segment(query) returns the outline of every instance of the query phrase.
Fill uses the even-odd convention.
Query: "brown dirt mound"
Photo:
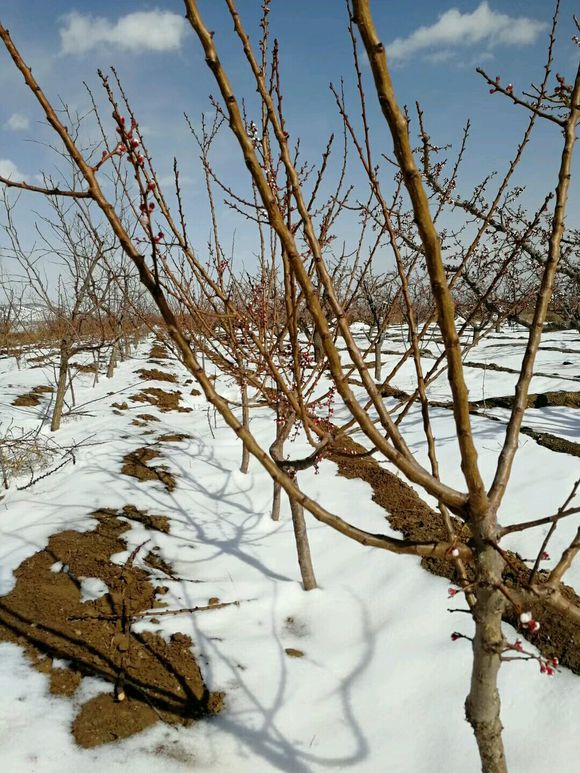
[[[17,397],[15,399],[12,403],[13,406],[22,407],[31,407],[39,405],[41,403],[42,395],[55,392],[52,387],[45,385],[39,385],[32,388],[32,390]]]
[[[191,412],[191,407],[180,407],[180,401],[182,392],[178,390],[172,391],[166,391],[162,389],[154,387],[149,387],[134,395],[129,398],[135,402],[147,403],[157,408],[162,412],[176,411],[179,412]]]
[[[176,487],[176,482],[175,478],[164,465],[159,465],[151,467],[146,463],[156,458],[161,457],[161,453],[150,447],[142,447],[124,456],[121,473],[142,481],[148,481],[152,480],[161,482],[169,492],[173,491]]]
[[[158,369],[140,369],[135,372],[144,380],[162,381],[164,382],[177,383],[177,377],[173,374],[162,371]]]
[[[380,466],[376,460],[367,454],[362,446],[348,438],[342,438],[326,456],[338,465],[340,475],[349,478],[359,478],[369,483],[373,492],[372,499],[386,510],[388,522],[406,538],[416,541],[447,540],[447,534],[441,513],[431,509],[416,493],[413,489],[388,470]],[[562,665],[568,667],[576,674],[580,674],[580,626],[572,619],[547,608],[526,590],[530,568],[518,555],[507,551],[511,566],[506,565],[503,576],[505,584],[516,588],[525,595],[535,619],[540,620],[541,628],[531,641],[547,657],[558,657]],[[446,577],[454,584],[458,584],[459,580],[453,562],[426,558],[421,561],[423,568],[436,575]],[[459,541],[468,542],[471,534],[469,528],[456,518],[452,518]],[[580,599],[570,587],[561,585],[562,594],[576,606],[580,608]],[[518,623],[514,610],[507,610],[503,618],[517,629]],[[469,564],[466,569],[471,579],[475,579]],[[520,636],[526,636],[525,631],[520,630]],[[539,576],[540,582],[544,574],[540,571]],[[339,451],[346,451],[348,455],[342,455]],[[351,453],[360,454],[354,457]]]
[[[204,684],[200,670],[191,652],[192,640],[182,634],[174,634],[168,642],[152,633],[135,634],[131,628],[132,620],[140,613],[162,605],[156,597],[160,590],[150,583],[147,573],[128,560],[123,567],[110,562],[111,555],[127,549],[121,535],[130,527],[107,509],[92,513],[99,523],[95,530],[86,532],[67,531],[51,536],[47,547],[24,561],[15,572],[16,584],[11,592],[0,599],[0,641],[11,641],[23,647],[35,666],[50,676],[52,692],[71,695],[84,675],[89,675],[114,683],[119,700],[107,692],[82,705],[71,729],[77,742],[85,748],[130,736],[158,720],[182,724],[220,710],[222,694],[210,694]],[[81,577],[96,577],[105,582],[110,592],[95,601],[81,602],[80,581]],[[70,668],[52,668],[52,658],[64,659],[71,662]],[[61,562],[63,569],[58,572],[50,571],[54,562]]]

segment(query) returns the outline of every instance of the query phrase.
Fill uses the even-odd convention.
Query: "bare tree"
[[[103,125],[104,154],[97,164],[86,158],[48,100],[5,29],[0,26],[0,37],[77,169],[80,183],[63,195],[86,200],[103,214],[124,254],[132,261],[159,310],[176,351],[222,417],[291,500],[300,562],[306,561],[303,510],[342,534],[365,545],[401,554],[439,558],[453,565],[474,622],[472,679],[465,709],[476,738],[484,771],[506,771],[497,680],[502,662],[520,650],[503,635],[502,619],[510,610],[529,637],[540,627],[531,607],[546,615],[555,610],[579,620],[578,608],[562,591],[561,581],[580,548],[576,537],[545,582],[533,571],[526,585],[507,586],[502,573],[512,559],[499,543],[514,527],[502,527],[499,515],[512,468],[532,374],[560,260],[572,156],[580,110],[580,75],[569,85],[560,79],[552,86],[551,70],[557,13],[554,18],[544,79],[529,95],[518,95],[493,80],[494,89],[530,113],[530,132],[537,120],[548,120],[564,136],[546,242],[535,287],[529,333],[504,442],[491,486],[486,488],[480,471],[463,365],[462,325],[456,326],[455,289],[500,212],[503,195],[521,155],[518,149],[473,238],[464,241],[452,272],[443,257],[441,230],[411,144],[408,115],[400,108],[393,89],[383,44],[376,29],[368,0],[355,0],[349,5],[355,72],[362,112],[362,139],[350,120],[343,96],[334,90],[344,128],[365,171],[368,185],[365,211],[379,230],[375,244],[388,244],[396,265],[400,301],[408,328],[409,349],[385,378],[387,384],[409,359],[416,374],[416,391],[395,409],[387,407],[349,323],[347,310],[354,291],[339,293],[331,262],[332,228],[348,193],[333,195],[320,207],[318,177],[310,178],[299,163],[283,113],[275,45],[269,54],[267,35],[256,55],[233,0],[224,0],[261,102],[261,130],[247,119],[220,60],[214,36],[205,23],[195,0],[184,0],[187,17],[198,38],[222,99],[217,107],[236,139],[251,180],[254,201],[236,197],[238,209],[253,218],[283,279],[285,315],[278,325],[260,325],[235,299],[223,280],[225,269],[217,235],[213,240],[209,264],[198,256],[189,243],[176,168],[177,215],[170,210],[120,84],[102,76],[119,139],[111,148]],[[437,501],[447,537],[422,542],[371,533],[329,511],[299,488],[295,471],[313,462],[352,427],[364,436],[369,451],[384,456],[400,473]],[[236,410],[219,392],[203,364],[202,354],[228,373],[275,397],[284,429],[269,449],[261,445]],[[304,314],[316,333],[319,369],[309,367],[307,381],[323,368],[351,418],[339,428],[318,421],[302,388],[304,338],[299,335],[299,314]],[[440,373],[447,374],[464,485],[461,489],[448,485],[438,459],[427,389]],[[386,197],[372,152],[362,71],[359,65],[359,38],[368,58],[378,103],[392,138],[396,172],[394,198]],[[128,206],[122,210],[107,198],[99,179],[105,163],[119,169],[123,159],[136,182],[119,175]],[[417,402],[430,461],[423,465],[406,442],[403,419]],[[314,450],[302,459],[284,460],[279,450],[288,423],[296,420]],[[426,373],[420,346],[436,322],[443,353]],[[428,297],[419,315],[411,281],[415,266],[427,280]],[[500,268],[468,314],[474,315],[506,275]],[[579,511],[570,504],[576,487],[558,513],[539,520],[552,524]],[[5,184],[54,196],[56,191],[3,180]],[[352,389],[351,373],[364,388],[364,400]],[[280,361],[283,341],[288,348],[290,368]],[[126,214],[132,206],[137,226],[127,227]],[[470,536],[459,537],[456,524],[464,525]],[[537,527],[537,521],[518,524],[520,530]],[[342,190],[344,171],[340,171],[337,190]],[[318,166],[321,173],[327,166],[326,156]]]

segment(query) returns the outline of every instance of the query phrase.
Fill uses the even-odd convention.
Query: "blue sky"
[[[89,107],[83,80],[99,93],[96,69],[115,65],[141,123],[161,177],[169,175],[174,154],[180,161],[191,215],[198,227],[192,229],[192,240],[201,248],[207,239],[207,220],[196,150],[183,119],[184,111],[198,124],[200,113],[209,111],[208,95],[217,91],[202,57],[199,44],[183,20],[183,4],[178,0],[153,3],[130,0],[104,0],[100,3],[63,0],[1,0],[0,17],[49,96],[83,112]],[[436,143],[457,145],[465,119],[472,119],[472,137],[464,175],[464,190],[492,170],[504,170],[528,116],[497,95],[492,96],[474,69],[477,64],[520,89],[542,78],[546,38],[552,10],[551,0],[470,0],[395,2],[376,0],[373,4],[377,26],[387,47],[399,101],[412,107],[417,99],[425,110],[429,132]],[[342,0],[272,0],[271,31],[280,41],[286,117],[292,139],[301,136],[304,157],[318,160],[330,132],[341,129],[329,84],[344,77],[347,93],[356,112],[345,7]],[[3,49],[0,53],[0,173],[31,180],[42,170],[54,171],[55,155],[46,145],[51,136],[34,101]],[[517,182],[528,185],[527,200],[533,205],[555,184],[561,139],[556,126],[541,126],[521,168]],[[240,97],[246,95],[251,106],[254,88],[235,41],[225,5],[221,0],[200,0],[199,4]],[[573,78],[579,50],[571,41],[574,0],[563,0],[555,70]],[[217,146],[216,169],[235,185],[243,183],[245,169],[235,146],[225,136]],[[378,152],[392,150],[385,126],[372,97],[369,68],[365,67],[373,134]],[[239,9],[249,31],[256,40],[259,0],[238,0]],[[25,222],[32,217],[28,208],[40,206],[28,193],[20,200],[18,216]],[[236,227],[230,213],[224,212],[224,235],[231,239]],[[579,195],[573,191],[570,213],[578,212]],[[252,250],[238,231],[241,249]]]

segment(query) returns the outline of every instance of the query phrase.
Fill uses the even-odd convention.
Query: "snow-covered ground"
[[[65,419],[57,439],[62,446],[80,443],[75,462],[23,491],[12,488],[0,503],[0,594],[8,593],[14,584],[13,571],[59,530],[95,528],[89,513],[100,507],[122,508],[126,503],[170,518],[170,533],[148,532],[136,523],[125,535],[128,550],[113,559],[122,564],[133,548],[148,538],[182,580],[170,582],[166,601],[172,609],[207,604],[209,596],[242,604],[204,613],[169,616],[136,625],[168,636],[177,630],[191,636],[208,688],[227,693],[223,713],[185,728],[158,724],[126,740],[89,750],[76,747],[69,728],[79,705],[110,686],[86,677],[72,699],[50,696],[47,677],[35,670],[15,644],[0,644],[0,769],[9,773],[99,773],[110,770],[174,773],[187,770],[235,773],[349,771],[364,773],[463,773],[480,770],[473,733],[464,718],[463,704],[469,685],[471,656],[467,641],[450,642],[450,631],[472,632],[468,615],[449,614],[448,583],[425,572],[416,560],[362,547],[309,518],[309,534],[319,590],[306,593],[301,589],[288,510],[277,524],[270,520],[271,482],[254,459],[248,475],[239,474],[240,444],[199,398],[181,385],[189,376],[176,361],[162,367],[178,375],[179,384],[142,383],[136,371],[146,363],[150,340],[109,379],[92,386],[93,374],[79,375],[76,384],[77,412]],[[511,773],[571,773],[577,770],[580,697],[577,677],[563,669],[552,679],[540,674],[536,663],[504,665],[500,678],[505,743]],[[578,458],[552,452],[523,436],[500,519],[504,524],[554,513],[580,475]],[[368,484],[337,477],[335,464],[325,460],[319,470],[301,473],[300,485],[332,511],[370,531],[389,533],[384,511],[372,502]],[[50,397],[34,408],[12,407],[14,397],[50,379],[48,369],[24,367],[17,372],[14,360],[0,360],[1,422],[24,428],[36,428]],[[178,486],[170,494],[159,482],[141,482],[120,474],[122,456],[165,432],[188,432],[190,439],[163,446],[163,461],[176,476]],[[558,378],[535,377],[531,391],[573,390],[580,374],[578,355],[542,350],[535,370]],[[447,483],[462,486],[450,411],[434,409],[432,422]],[[474,427],[483,474],[490,482],[503,435],[503,424],[475,416]],[[193,409],[190,413],[164,413],[127,399],[141,387],[183,388],[182,404]],[[467,368],[471,399],[510,394],[516,377],[511,373]],[[529,424],[569,439],[578,438],[575,410],[554,408],[530,412]],[[470,352],[466,360],[513,366],[515,353],[495,337]],[[427,462],[419,415],[412,411],[403,425],[409,445]],[[274,419],[265,409],[252,411],[252,431],[266,446],[273,439]],[[524,556],[534,556],[545,530],[538,529],[505,542]],[[553,557],[570,541],[578,523],[563,521],[549,547]],[[549,335],[543,345],[580,350],[578,334]],[[130,422],[139,412],[157,415],[152,436]],[[430,388],[433,399],[449,399],[449,388],[444,375]],[[402,389],[412,388],[412,365],[405,366],[394,382]],[[110,403],[126,400],[130,408],[115,414]],[[221,391],[235,398],[237,393],[221,378]],[[286,648],[301,649],[304,657],[287,657]],[[580,587],[579,568],[566,577]],[[93,599],[99,585],[88,583],[85,591]],[[387,354],[385,372],[395,357]]]

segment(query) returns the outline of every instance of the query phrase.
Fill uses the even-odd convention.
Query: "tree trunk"
[[[240,382],[241,392],[242,414],[242,422],[243,426],[247,431],[249,428],[250,414],[249,407],[247,381],[243,376]],[[242,458],[240,468],[240,473],[248,474],[250,454],[245,444],[242,445]]]
[[[296,500],[289,496],[289,500],[291,511],[298,559],[304,590],[307,591],[317,588],[317,584],[312,563],[303,506]]]
[[[71,407],[74,407],[76,404],[76,399],[73,382],[73,377],[71,372],[69,368],[68,375],[68,382],[69,388],[71,395]]]
[[[280,484],[274,480],[273,487],[273,495],[272,500],[271,519],[277,522],[280,518],[281,498],[282,490]]]
[[[502,725],[500,719],[500,700],[497,682],[504,642],[501,625],[505,599],[496,586],[500,582],[503,562],[501,556],[489,545],[484,542],[485,534],[473,535],[478,546],[477,565],[479,583],[476,593],[477,602],[474,608],[475,632],[472,646],[473,650],[473,658],[471,686],[465,705],[466,717],[473,729],[479,751],[483,773],[508,773],[502,738]]]
[[[66,340],[61,341],[59,369],[56,394],[50,428],[53,433],[60,428],[62,413],[67,386],[68,367],[70,356],[70,343]]]
[[[100,367],[99,356],[97,352],[93,352],[93,361],[95,370],[94,373],[93,388],[99,383],[99,365]]]
[[[374,377],[376,382],[381,382],[382,366],[382,347],[384,336],[380,335],[378,339],[376,340],[374,345],[375,365],[375,372]]]
[[[292,422],[282,420],[278,412],[276,423],[276,438],[271,447],[271,454],[274,459],[282,459],[284,450],[284,443],[288,436],[292,426]],[[278,521],[280,518],[281,498],[282,490],[281,485],[275,481],[273,483],[273,494],[271,516],[271,520]]]
[[[109,379],[113,377],[115,369],[117,365],[117,342],[115,341],[112,346],[106,376]]]

